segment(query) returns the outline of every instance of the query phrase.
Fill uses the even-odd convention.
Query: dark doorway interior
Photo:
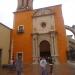
[[[42,52],[44,51],[40,52],[40,56],[43,57],[50,57],[51,55],[50,56],[50,51],[48,51]]]
[[[45,40],[41,42],[40,45],[40,57],[42,57],[46,58],[47,62],[49,57],[50,58],[51,58],[50,45],[48,41]]]

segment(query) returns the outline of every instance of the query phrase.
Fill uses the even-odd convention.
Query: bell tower
[[[18,0],[18,3],[17,10],[22,10],[20,9],[27,10],[32,10],[33,8],[33,0]]]

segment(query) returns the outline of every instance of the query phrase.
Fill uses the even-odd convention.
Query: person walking
[[[18,57],[16,60],[15,64],[17,75],[21,75],[23,71],[23,65],[22,58],[23,57],[19,56]]]
[[[40,63],[41,71],[41,75],[48,75],[47,68],[47,62],[45,58],[43,58],[45,57],[41,58]]]

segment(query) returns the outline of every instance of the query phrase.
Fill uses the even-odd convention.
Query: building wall
[[[1,56],[2,54],[1,58],[2,56],[1,60],[1,64],[8,64],[9,62],[9,56],[10,44],[10,32],[11,30],[6,27],[2,25],[0,25],[0,49],[2,49],[2,53]]]
[[[55,19],[55,26],[57,34],[57,45],[58,49],[59,57],[60,62],[63,63],[67,62],[66,54],[67,48],[67,40],[66,33],[64,25],[64,20],[63,19],[62,12],[61,5],[56,5],[58,6],[52,8],[54,8],[55,15],[54,13]]]
[[[57,42],[56,37],[57,35],[54,36],[54,39],[52,39],[53,37],[51,39],[51,32],[54,31],[55,33],[55,22],[54,15],[55,14],[51,13],[50,9],[46,8],[43,8],[39,10],[38,11],[33,18],[33,34],[34,32],[33,39],[33,58],[34,56],[33,60],[34,60],[38,61],[40,56],[40,50],[41,52],[40,48],[40,44],[42,40],[43,42],[45,40],[49,42],[50,46],[50,51],[51,55],[53,58],[54,61],[55,59],[55,63],[58,63],[58,58],[59,54],[58,56],[58,51],[56,43],[57,43],[56,40]],[[45,27],[41,27],[43,26],[40,24],[44,23],[47,25]],[[36,56],[38,59],[36,60]],[[42,15],[39,15],[40,13]],[[37,13],[38,15],[36,15]],[[50,58],[50,55],[49,56]]]
[[[58,57],[57,57],[59,62],[62,63],[68,62],[67,61],[66,57],[67,45],[67,40],[66,33],[64,25],[64,22],[62,14],[61,5],[58,5],[50,7],[53,13],[53,14],[49,16],[48,14],[48,16],[46,15],[44,16],[34,17],[33,22],[33,29],[34,33],[46,33],[51,31],[51,29],[52,31],[51,26],[53,26],[55,33],[55,34],[56,38],[55,36],[56,44],[55,42],[56,48],[55,46],[56,55],[58,55]],[[46,28],[43,29],[40,24],[42,23],[40,22],[44,22],[43,21],[47,23],[47,24]]]
[[[47,33],[51,31],[52,30],[51,27],[52,25],[55,30],[55,26],[54,17],[53,15],[46,15],[48,16],[44,16],[34,17],[33,20],[33,33]],[[46,23],[46,27],[44,29],[41,25],[42,22],[45,22]]]
[[[16,56],[17,52],[23,52],[23,59],[25,63],[31,63],[32,61],[32,35],[31,35],[33,30],[32,29],[33,26],[32,23],[33,22],[32,19],[33,12],[31,11],[30,11],[26,10],[28,11],[23,11],[15,12],[14,15],[14,21],[13,36],[13,54],[16,59]],[[56,38],[57,42],[57,48],[59,57],[58,58],[61,64],[62,63],[68,62],[67,61],[66,57],[67,43],[66,34],[64,26],[64,23],[62,15],[61,5],[56,5],[58,6],[54,6],[50,7],[54,13],[55,26],[55,30],[57,34]],[[23,34],[21,34],[17,33],[18,27],[20,25],[24,25],[25,30]],[[34,30],[36,30],[35,27]],[[48,18],[47,16],[46,18]]]
[[[14,13],[14,22],[13,35],[13,53],[16,60],[16,56],[17,52],[23,52],[23,61],[26,63],[31,63],[32,61],[32,11],[27,11],[23,12],[18,12]],[[17,32],[19,24],[20,25],[24,25],[24,33],[21,34]]]

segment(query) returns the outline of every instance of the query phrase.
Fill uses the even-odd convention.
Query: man
[[[23,57],[19,56],[18,57],[15,64],[16,68],[17,75],[21,75],[23,70],[23,65],[22,58]]]
[[[45,58],[41,58],[40,62],[41,72],[42,75],[48,75],[47,70],[47,62]]]

